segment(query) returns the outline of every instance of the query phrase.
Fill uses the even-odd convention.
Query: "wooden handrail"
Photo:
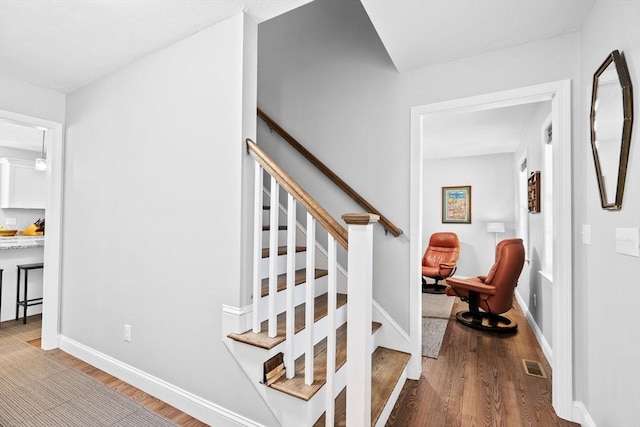
[[[385,230],[391,232],[396,238],[404,232],[396,226],[387,218],[383,215],[361,196],[357,192],[321,161],[301,144],[277,123],[260,109],[258,107],[257,112],[258,117],[264,121],[270,128],[274,130],[286,141],[347,194],[367,212],[377,214],[380,218],[379,223],[383,226]]]
[[[298,201],[318,222],[322,226],[333,236],[338,243],[346,249],[348,249],[348,235],[347,230],[343,227],[310,195],[251,139],[246,139],[248,153],[253,156],[268,173],[276,179],[278,183]]]

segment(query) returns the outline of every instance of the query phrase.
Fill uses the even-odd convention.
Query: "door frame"
[[[45,209],[46,223],[46,234],[44,246],[44,263],[46,267],[43,271],[43,299],[41,347],[46,350],[58,348],[59,344],[58,338],[60,329],[60,295],[62,239],[61,235],[62,223],[63,167],[64,146],[63,141],[63,124],[30,116],[4,110],[0,110],[0,118],[26,125],[46,128],[52,132],[52,139],[47,142],[47,161],[49,165],[47,172]]]
[[[423,146],[422,117],[427,114],[446,111],[455,112],[476,111],[550,100],[552,104],[552,120],[554,124],[554,143],[553,147],[554,165],[553,224],[557,238],[553,245],[553,270],[552,339],[553,345],[551,365],[553,370],[552,383],[552,404],[558,416],[571,420],[573,415],[573,314],[572,291],[573,285],[572,254],[572,168],[571,79],[447,101],[411,107],[410,198],[410,260],[409,264],[410,290],[410,342],[412,357],[409,366],[409,378],[419,378],[421,373],[422,306],[421,291],[421,277],[423,200]]]

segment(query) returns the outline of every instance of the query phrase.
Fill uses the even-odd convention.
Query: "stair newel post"
[[[315,226],[316,222],[312,215],[307,212],[306,229],[306,267],[305,312],[305,329],[306,333],[305,348],[305,384],[310,385],[314,382],[314,336],[315,288]]]
[[[253,294],[252,309],[253,313],[252,326],[253,332],[259,333],[261,329],[261,324],[258,310],[261,297],[261,286],[260,265],[262,247],[263,199],[263,169],[257,160],[254,165],[254,245],[253,268]]]
[[[327,357],[326,380],[326,409],[325,413],[326,427],[332,427],[334,423],[335,409],[335,401],[334,397],[335,385],[336,357],[336,322],[337,300],[337,244],[333,236],[329,233],[328,238],[328,289],[327,296],[328,300],[327,323]]]
[[[347,315],[348,322],[347,337],[347,401],[346,426],[371,426],[371,358],[372,292],[373,224],[379,220],[379,215],[367,214],[346,214],[341,217],[348,225],[348,294]]]
[[[286,275],[287,279],[286,302],[286,330],[285,355],[286,377],[290,379],[295,376],[294,333],[295,318],[294,311],[295,273],[296,267],[295,263],[296,255],[296,202],[292,195],[288,193],[287,214],[287,260]]]
[[[268,336],[273,338],[277,336],[277,311],[276,313],[277,277],[278,273],[277,271],[279,222],[279,185],[272,175],[270,189],[270,221],[269,230],[269,284],[268,307]]]

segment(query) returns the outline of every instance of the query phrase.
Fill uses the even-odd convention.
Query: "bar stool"
[[[27,264],[17,265],[17,280],[16,303],[16,315],[15,320],[18,320],[20,306],[23,306],[23,324],[27,324],[27,308],[30,306],[39,305],[43,304],[43,299],[42,297],[27,299],[28,285],[28,273],[30,270],[43,269],[43,263],[35,263],[31,264]],[[24,269],[24,287],[23,300],[20,300],[20,283],[21,273]]]

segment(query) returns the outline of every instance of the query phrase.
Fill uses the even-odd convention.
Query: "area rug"
[[[422,356],[436,359],[438,357],[444,336],[450,317],[453,304],[455,298],[444,295],[422,293]]]
[[[76,427],[99,426],[130,427],[171,427],[175,424],[148,410],[140,404],[120,394],[87,375],[55,360],[27,342],[39,337],[39,330],[27,326],[23,331],[16,333],[17,328],[3,326],[0,330],[0,426],[15,427]]]

